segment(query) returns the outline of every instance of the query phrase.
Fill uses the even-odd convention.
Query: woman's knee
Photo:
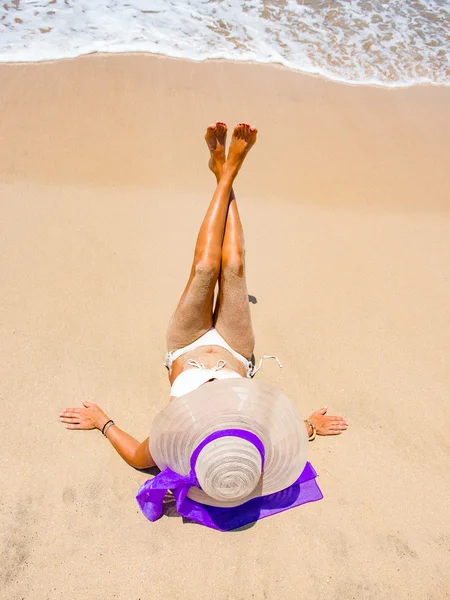
[[[218,260],[211,257],[202,257],[195,260],[193,270],[194,268],[194,276],[198,281],[203,282],[208,285],[216,282],[220,273],[221,264],[220,259]]]
[[[241,277],[244,275],[245,263],[245,254],[243,250],[232,249],[232,251],[224,252],[222,256],[222,269],[225,275],[227,273],[233,275]]]

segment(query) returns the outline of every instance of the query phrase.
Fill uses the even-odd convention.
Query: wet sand
[[[0,299],[2,428],[0,597],[7,599],[182,599],[197,596],[206,600],[383,598],[441,600],[449,595],[445,501],[449,490],[447,441],[450,327],[450,88],[427,87],[398,90],[346,86],[268,66],[214,62],[200,64],[146,56],[94,56],[48,64],[0,66],[0,205],[2,217]],[[86,399],[99,403],[120,426],[142,440],[147,436],[153,416],[166,404],[169,388],[163,363],[165,327],[187,277],[196,231],[213,189],[203,136],[206,125],[216,120],[253,122],[260,136],[236,182],[236,193],[246,235],[249,292],[257,301],[251,306],[257,342],[255,354],[278,354],[285,369],[268,362],[259,376],[280,386],[306,415],[326,403],[332,414],[344,414],[352,425],[344,435],[310,443],[310,459],[318,472],[324,500],[261,521],[247,530],[223,534],[168,516],[151,525],[139,512],[134,497],[147,475],[126,466],[99,432],[66,432],[57,419],[60,410]]]

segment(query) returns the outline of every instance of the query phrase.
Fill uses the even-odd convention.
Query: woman
[[[247,124],[239,124],[234,129],[227,157],[225,151],[227,128],[224,123],[218,122],[207,129],[205,137],[210,153],[209,167],[216,177],[217,186],[199,231],[190,275],[181,299],[168,327],[167,338],[168,353],[166,359],[171,389],[171,401],[177,398],[177,406],[184,403],[181,399],[201,396],[215,410],[215,397],[223,391],[226,395],[239,384],[242,393],[254,396],[257,386],[262,395],[271,393],[251,379],[256,371],[252,362],[254,344],[245,275],[244,240],[242,227],[232,186],[246,156],[256,141],[257,130]],[[119,454],[133,467],[143,469],[157,465],[161,468],[172,466],[155,461],[150,449],[152,443],[148,438],[141,443],[118,427],[100,407],[93,403],[83,402],[83,408],[66,409],[59,416],[67,429],[99,429],[108,439]],[[323,407],[304,421],[302,434],[312,440],[315,435],[338,435],[348,428],[345,418],[326,415],[327,408]],[[255,468],[261,479],[261,456],[256,453]],[[245,441],[246,449],[258,447],[259,441]],[[254,497],[256,492],[240,494],[240,499]],[[218,296],[214,307],[214,293],[218,282]],[[204,489],[194,477],[196,486]],[[283,404],[288,412],[292,406]],[[246,432],[254,426],[250,423]],[[226,489],[233,485],[226,483]],[[223,409],[227,409],[226,400]],[[250,380],[244,384],[243,379]]]

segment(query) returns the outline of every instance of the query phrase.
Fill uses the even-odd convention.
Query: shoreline
[[[364,87],[385,89],[392,90],[401,90],[422,87],[450,88],[450,83],[428,81],[424,82],[396,83],[392,84],[380,83],[373,81],[356,81],[348,80],[288,66],[282,63],[274,61],[270,62],[242,59],[242,60],[226,58],[214,58],[196,59],[183,57],[179,57],[145,51],[126,51],[122,52],[116,51],[93,51],[74,56],[33,61],[0,61],[0,65],[22,66],[46,64],[58,63],[66,61],[74,61],[82,58],[95,57],[142,56],[192,63],[217,63],[242,64],[252,66],[262,66],[275,68],[298,74],[302,76],[317,78],[323,81],[351,87]]]

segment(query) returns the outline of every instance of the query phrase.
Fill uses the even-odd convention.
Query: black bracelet
[[[101,431],[104,436],[105,434],[105,430],[106,426],[110,423],[114,423],[112,419],[111,419],[107,421],[104,425]]]

